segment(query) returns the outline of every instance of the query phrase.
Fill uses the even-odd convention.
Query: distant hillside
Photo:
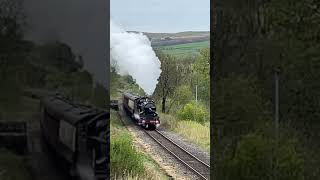
[[[209,41],[210,37],[210,32],[208,31],[185,31],[187,32],[169,33],[159,33],[141,32],[144,34],[150,39],[153,47],[165,46],[170,45],[176,45],[190,43],[198,42]],[[139,33],[135,31],[130,31],[128,32],[132,32]]]

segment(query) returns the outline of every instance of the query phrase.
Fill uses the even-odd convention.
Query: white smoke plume
[[[120,75],[131,75],[135,79],[137,84],[149,95],[152,95],[156,87],[161,72],[160,65],[161,65],[159,60],[152,48],[151,43],[147,37],[141,33],[135,33],[127,32],[118,25],[111,20],[110,21],[110,46],[111,64],[113,60],[117,66]]]

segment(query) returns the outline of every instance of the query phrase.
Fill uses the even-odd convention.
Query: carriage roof
[[[69,102],[65,99],[59,97],[53,96],[55,97],[47,97],[43,98],[41,102],[43,103],[48,110],[48,113],[55,116],[56,117],[60,119],[58,120],[63,120],[68,122],[74,125],[78,123],[83,120],[90,120],[89,124],[91,122],[92,122],[91,118],[95,117],[97,117],[93,119],[100,118],[106,116],[108,116],[108,113],[102,110],[88,106],[79,104],[74,104]]]

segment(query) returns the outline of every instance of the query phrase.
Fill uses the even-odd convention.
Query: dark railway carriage
[[[148,129],[148,128],[155,129],[160,125],[160,121],[157,113],[156,112],[156,107],[154,102],[151,98],[147,97],[141,97],[128,93],[123,93],[123,106],[124,108],[138,124]]]
[[[74,104],[63,98],[58,96],[49,96],[51,97],[46,97],[41,100],[41,111],[42,115],[40,123],[44,145],[50,152],[54,154],[55,159],[59,161],[59,165],[70,172],[70,175],[78,179],[89,180],[108,179],[109,175],[108,167],[109,163],[109,147],[108,143],[109,135],[109,113],[98,109],[83,105]]]

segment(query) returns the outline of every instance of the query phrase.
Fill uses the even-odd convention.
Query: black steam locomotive
[[[44,146],[50,153],[54,155],[54,159],[59,162],[59,166],[66,170],[74,178],[84,180],[104,180],[109,178],[109,121],[110,115],[108,112],[89,106],[72,103],[62,96],[56,95],[54,96],[47,96],[41,99],[41,114],[42,116],[40,122],[42,137],[42,141]]]
[[[151,98],[147,97],[141,97],[128,93],[123,93],[123,106],[124,108],[138,124],[146,128],[147,129],[156,129],[160,124],[160,120],[158,115],[156,112],[156,108],[155,103]]]

